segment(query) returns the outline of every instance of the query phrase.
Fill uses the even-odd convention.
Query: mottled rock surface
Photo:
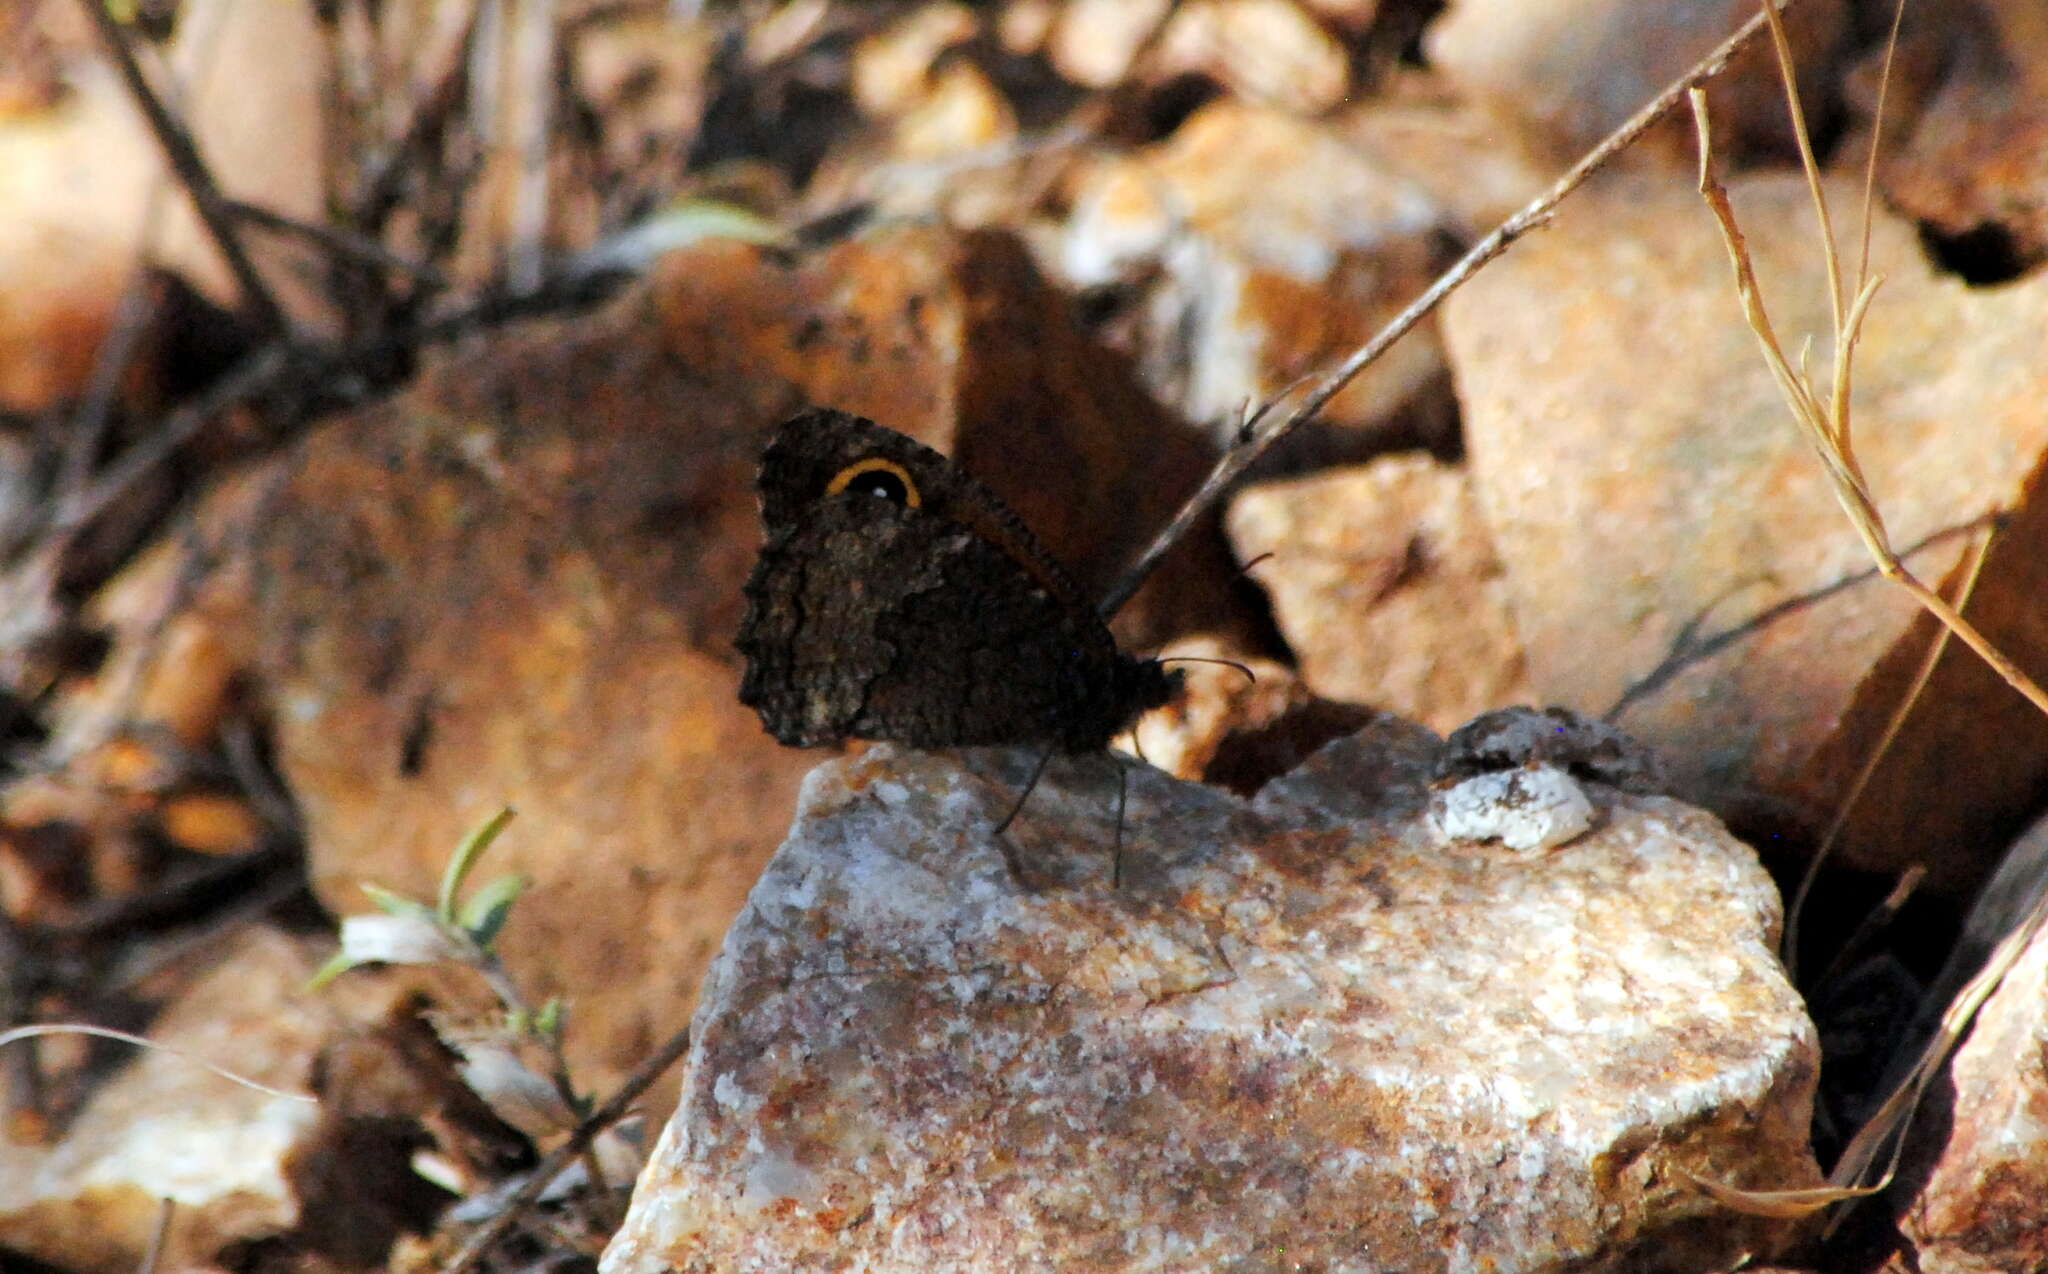
[[[1762,1240],[1766,1223],[1722,1212],[1687,1182],[1687,1172],[1758,1187],[1812,1183],[1806,1131],[1816,1064],[1814,1035],[1773,956],[1779,902],[1753,857],[1709,816],[1669,800],[1587,785],[1595,829],[1546,853],[1444,839],[1426,813],[1441,742],[1391,717],[1331,746],[1248,802],[1137,769],[1124,830],[1124,888],[1108,889],[1116,791],[1100,758],[1057,762],[1008,835],[1008,855],[990,835],[1031,760],[1019,752],[951,758],[883,748],[811,775],[797,827],[751,896],[706,987],[681,1106],[639,1184],[632,1213],[602,1264],[607,1274],[828,1270],[1698,1270]]]
[[[1426,35],[1427,61],[1467,91],[1507,103],[1552,128],[1568,152],[1592,145],[1757,12],[1752,0],[1677,0],[1648,6],[1629,0],[1454,0]],[[1776,63],[1767,41],[1751,43],[1707,87],[1723,143],[1786,143],[1789,133]],[[1837,0],[1820,0],[1793,5],[1787,14],[1809,101],[1824,101],[1823,83],[1811,73],[1827,68],[1845,27],[1845,7]],[[1672,118],[1665,124],[1675,152],[1683,147],[1685,120]]]
[[[1877,577],[1810,447],[1795,429],[1740,314],[1720,237],[1694,191],[1625,179],[1580,191],[1545,232],[1522,242],[1448,302],[1444,326],[1466,414],[1468,464],[1501,560],[1535,698],[1606,715],[1660,752],[1680,793],[1752,833],[1824,827],[1873,749],[1932,639],[1932,622],[1898,589]],[[2048,448],[2048,399],[2039,380],[2040,351],[2048,346],[2048,276],[1977,290],[1932,269],[1910,227],[1878,210],[1871,265],[1885,280],[1859,346],[1854,404],[1856,453],[1895,543],[1921,578],[1939,587],[1966,558],[1976,518],[2007,515],[1968,608],[1973,622],[2024,668],[2048,667],[2048,557],[2039,476]],[[1955,642],[1848,822],[1837,861],[1887,874],[1924,861],[1934,891],[1967,890],[2048,780],[2048,722]],[[1803,182],[1777,176],[1739,181],[1730,189],[1782,340],[1790,350],[1828,327],[1824,270]],[[1831,187],[1842,243],[1855,243],[1856,186]],[[1815,350],[1815,376],[1826,378],[1826,353]]]
[[[1355,732],[1379,715],[1374,709],[1315,696],[1292,669],[1207,637],[1172,643],[1160,652],[1165,660],[1216,660],[1229,662],[1174,662],[1173,667],[1185,677],[1181,693],[1170,703],[1141,717],[1132,729],[1126,749],[1176,777],[1208,783],[1251,796],[1269,780],[1294,768],[1331,740]]]

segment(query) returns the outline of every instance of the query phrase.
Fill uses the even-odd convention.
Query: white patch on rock
[[[1433,811],[1438,825],[1447,837],[1464,840],[1498,840],[1510,849],[1531,853],[1542,852],[1567,843],[1592,828],[1596,809],[1580,784],[1565,771],[1553,765],[1539,764],[1523,768],[1479,774],[1435,795]]]

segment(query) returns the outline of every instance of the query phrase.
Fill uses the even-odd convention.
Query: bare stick
[[[1720,72],[1732,55],[1766,28],[1765,14],[1760,11],[1587,153],[1543,193],[1478,241],[1428,288],[1334,370],[1323,376],[1288,414],[1269,426],[1258,426],[1293,389],[1286,390],[1262,406],[1201,485],[1102,599],[1097,611],[1107,619],[1129,601],[1167,553],[1216,504],[1243,473],[1282,438],[1316,414],[1369,364],[1437,307],[1441,301],[1525,233],[1548,221],[1562,200],[1687,96],[1688,92]],[[1774,0],[1779,11],[1789,7],[1797,0]]]
[[[184,185],[210,235],[234,275],[248,311],[261,329],[274,335],[288,332],[288,319],[244,250],[225,200],[188,133],[169,112],[147,80],[116,21],[101,0],[80,0],[80,6],[92,23],[164,151],[168,163]]]
[[[74,531],[94,519],[141,478],[170,456],[220,412],[266,392],[281,383],[297,361],[289,356],[292,346],[276,342],[255,352],[163,423],[150,438],[128,449],[87,488],[64,502],[54,517],[53,530],[59,533]]]
[[[230,199],[226,205],[230,215],[274,233],[302,238],[337,256],[404,273],[437,289],[446,289],[449,285],[446,276],[432,265],[414,260],[392,251],[374,239],[342,228],[298,220],[248,202]]]
[[[687,1027],[676,1033],[644,1061],[606,1103],[578,1126],[562,1144],[544,1158],[519,1189],[507,1199],[503,1210],[459,1252],[441,1274],[467,1274],[476,1268],[492,1246],[505,1236],[570,1162],[588,1149],[600,1132],[623,1117],[631,1106],[689,1047],[690,1033]]]

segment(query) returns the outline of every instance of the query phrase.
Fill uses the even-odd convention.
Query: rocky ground
[[[1101,596],[1192,491],[1485,238],[1757,12],[1748,0],[1002,0],[996,3],[28,3],[0,13],[0,1029],[62,1022],[147,1035],[161,1050],[71,1031],[1,1044],[0,1265],[37,1270],[1097,1271],[2048,1271],[2048,833],[2048,718],[1879,567],[1839,497],[1866,495],[1899,558],[2023,674],[2048,670],[2041,465],[2048,452],[2048,23],[2035,0],[1922,1],[1795,0],[1786,36],[1816,168],[1810,184],[1768,35],[1704,83],[1718,174],[1787,364],[1830,386],[1840,314],[1875,276],[1826,455],[1796,426],[1737,289],[1682,97],[1254,463],[1114,618],[1124,650],[1211,659],[1109,754],[1055,758],[1014,819],[1037,749],[782,748],[738,697],[743,587],[762,543],[754,471],[776,423],[810,403],[866,415],[939,449],[1013,508],[1089,597]]]

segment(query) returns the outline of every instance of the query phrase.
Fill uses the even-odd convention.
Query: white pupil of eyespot
[[[901,502],[905,496],[901,482],[892,475],[876,474],[857,481],[856,489],[866,494],[894,502]]]

